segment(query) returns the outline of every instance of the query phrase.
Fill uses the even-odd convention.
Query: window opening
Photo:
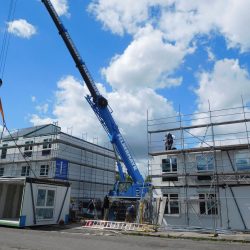
[[[40,176],[48,176],[49,172],[49,165],[41,165],[40,168]]]
[[[44,139],[43,142],[43,149],[46,149],[51,148],[51,143],[52,139]]]
[[[200,214],[203,215],[216,215],[218,214],[218,210],[216,200],[216,194],[212,194],[204,193],[203,194],[199,194],[199,198]]]
[[[1,155],[1,159],[6,159],[7,154],[7,150],[8,144],[3,144]]]
[[[2,168],[4,167],[0,168],[0,177],[4,175],[4,168]]]
[[[52,143],[51,145],[52,139],[44,139],[43,144],[42,156],[45,156],[50,155],[51,151]]]
[[[207,155],[197,155],[196,158],[197,170],[200,171],[213,171],[214,169],[214,159],[213,155],[209,154]]]
[[[38,220],[43,220],[52,219],[54,215],[54,210],[55,194],[55,190],[38,189],[36,207],[36,216]]]
[[[32,156],[33,142],[34,141],[27,141],[25,142],[24,151],[24,156],[27,157],[31,157]]]
[[[164,212],[164,214],[173,215],[179,214],[180,210],[179,205],[178,194],[164,194],[163,196],[167,198],[166,200],[166,204]]]
[[[170,158],[162,159],[162,173],[165,174],[176,174],[177,172],[177,158],[175,157],[168,157]],[[162,181],[178,181],[178,177],[176,176],[162,176]]]
[[[165,173],[177,172],[177,158],[175,157],[170,157],[166,159],[162,159],[162,172]]]
[[[21,172],[21,176],[29,176],[30,174],[30,166],[22,166]]]
[[[243,171],[250,170],[250,158],[249,151],[240,151],[242,152],[237,152],[235,156],[235,163],[238,171]]]

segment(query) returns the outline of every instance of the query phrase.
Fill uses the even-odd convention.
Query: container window
[[[38,189],[37,203],[36,206],[36,216],[38,220],[42,220],[53,219],[54,213],[55,192],[55,190],[48,189],[46,189]]]
[[[43,206],[45,205],[46,191],[47,190],[41,189],[38,190],[37,201],[37,206]]]

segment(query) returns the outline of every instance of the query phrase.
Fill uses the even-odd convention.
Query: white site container
[[[67,223],[69,218],[70,190],[70,185],[68,182],[24,177],[22,178],[0,178],[0,225],[4,225],[16,227],[20,227],[55,224],[62,223]]]

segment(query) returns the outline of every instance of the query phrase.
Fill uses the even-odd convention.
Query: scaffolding
[[[202,202],[209,202],[211,228],[214,230],[221,228],[231,229],[231,223],[230,205],[234,206],[243,230],[250,230],[249,218],[242,206],[243,199],[250,202],[250,196],[244,192],[241,194],[238,189],[243,188],[250,187],[250,133],[249,129],[250,121],[250,106],[244,105],[242,100],[242,106],[232,108],[216,110],[211,110],[209,105],[208,111],[190,114],[182,114],[180,111],[174,116],[155,119],[147,119],[148,143],[148,153],[151,158],[149,161],[149,174],[156,189],[168,191],[172,189],[179,190],[178,203],[185,217],[185,221],[182,221],[182,227],[190,227],[198,225],[203,228],[208,226],[203,223],[204,219],[200,212]],[[178,169],[163,169],[163,163],[160,161],[165,157],[177,157],[178,161]],[[170,132],[174,136],[174,144],[170,150],[166,150],[164,146],[164,136]],[[209,190],[208,196],[203,196],[195,195],[193,190]],[[197,219],[197,223],[192,223],[191,213],[196,215]],[[174,227],[175,225],[174,219],[169,217]]]

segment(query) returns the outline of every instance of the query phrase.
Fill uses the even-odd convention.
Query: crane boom
[[[107,133],[112,144],[122,160],[126,168],[134,183],[139,184],[143,184],[144,180],[140,172],[137,167],[135,162],[123,137],[120,132],[118,127],[111,113],[112,113],[108,105],[108,101],[101,95],[92,77],[80,55],[69,34],[67,30],[64,26],[52,4],[49,0],[40,0],[43,2],[59,32],[75,63],[80,73],[90,92],[90,96],[88,95],[86,99],[95,113],[97,117]]]

